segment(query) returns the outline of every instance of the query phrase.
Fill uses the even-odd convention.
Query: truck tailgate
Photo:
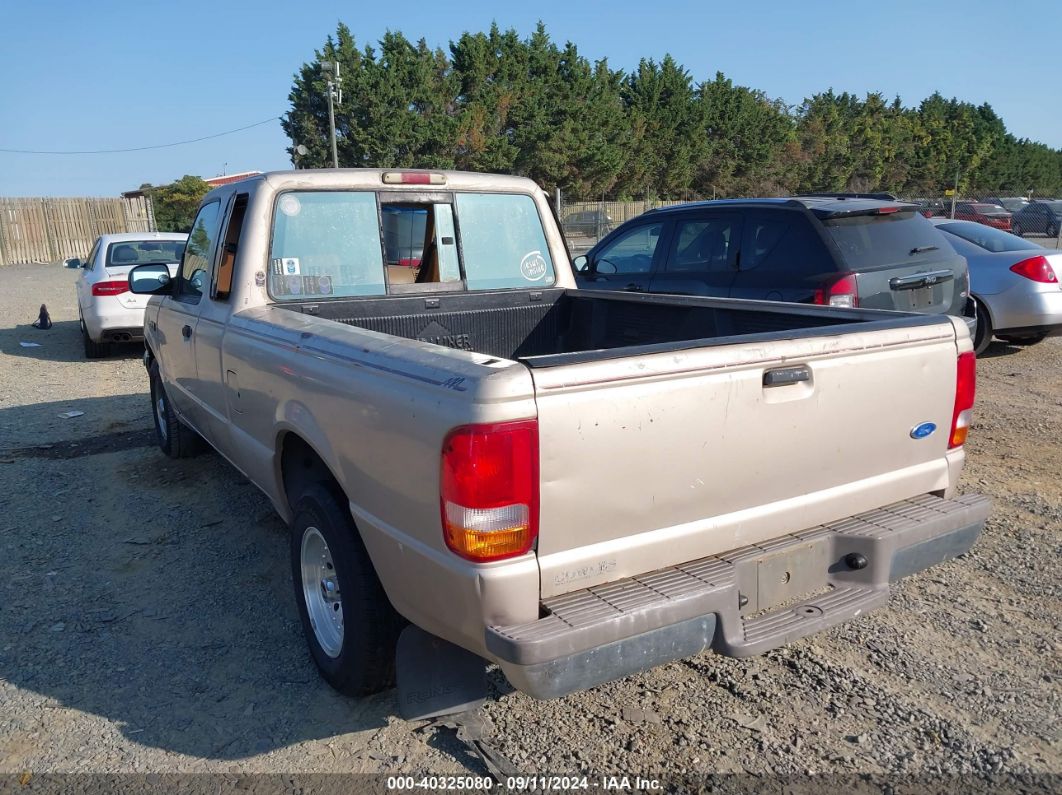
[[[538,550],[543,598],[760,542],[948,486],[947,448],[956,381],[956,328],[944,316],[939,323],[865,332],[824,329],[821,335],[723,345],[532,369],[539,417],[541,484]],[[913,428],[935,424],[936,431],[917,439]]]

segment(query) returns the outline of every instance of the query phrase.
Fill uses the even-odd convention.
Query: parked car
[[[998,205],[984,202],[957,202],[955,208],[954,219],[970,221],[1006,231],[1011,229],[1011,214]]]
[[[613,219],[605,212],[601,210],[575,212],[568,214],[563,221],[564,233],[569,236],[602,237],[611,232],[616,227]]]
[[[1029,199],[1022,197],[992,197],[983,200],[984,202],[994,204],[1004,209],[1013,214],[1020,210],[1029,203]]]
[[[977,327],[974,344],[977,354],[986,349],[993,337],[1014,345],[1030,345],[1038,343],[1048,336],[1062,334],[1062,285],[1059,280],[1062,269],[1062,253],[1049,250],[1022,238],[972,222],[947,219],[935,220],[936,226],[947,234],[956,250],[966,258],[969,267],[971,291],[977,303]]]
[[[146,315],[146,357],[157,442],[168,456],[187,456],[205,438],[262,490],[291,528],[292,573],[299,615],[312,657],[328,683],[350,695],[389,687],[397,667],[400,712],[411,718],[465,708],[485,696],[484,661],[496,662],[515,687],[539,698],[556,697],[709,649],[735,656],[758,654],[884,605],[893,581],[970,549],[985,522],[989,500],[957,491],[974,392],[975,360],[966,325],[946,316],[693,297],[579,291],[545,194],[528,179],[480,174],[343,169],[269,174],[214,189],[201,204],[205,260],[189,247],[176,279],[155,264],[132,270],[133,290],[154,294]],[[429,213],[435,251],[424,265],[431,282],[391,285],[381,251],[379,202],[402,196]],[[892,240],[863,222],[859,203],[841,239]],[[236,251],[232,267],[216,253]]]
[[[655,209],[625,223],[577,260],[579,284],[587,288],[638,292],[669,293],[902,310],[928,314],[949,313],[966,319],[973,335],[974,309],[970,301],[966,263],[914,205],[876,199],[830,196],[783,199],[742,199],[701,202]]]
[[[1027,234],[1044,234],[1049,237],[1057,237],[1062,226],[1062,200],[1039,200],[1031,202],[1014,215],[1012,221],[1012,233],[1019,236]]]
[[[79,318],[86,358],[101,358],[109,353],[111,343],[143,340],[144,311],[148,300],[129,291],[128,273],[134,266],[142,264],[165,264],[174,276],[184,251],[188,235],[176,233],[122,233],[104,235],[97,239],[86,259],[78,263],[82,269],[76,284]],[[67,267],[73,265],[75,260],[66,260]]]
[[[928,218],[943,216],[948,214],[948,206],[943,200],[935,199],[919,199],[910,201],[919,207],[921,214]]]

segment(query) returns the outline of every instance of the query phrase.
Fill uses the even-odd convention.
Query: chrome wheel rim
[[[343,609],[339,585],[331,552],[323,536],[316,527],[311,526],[304,529],[301,546],[301,566],[303,597],[311,625],[318,643],[327,656],[333,658],[338,657],[342,648],[344,636]]]
[[[165,399],[160,390],[155,401],[155,412],[156,426],[163,443],[168,439],[168,430],[165,419],[166,415]]]

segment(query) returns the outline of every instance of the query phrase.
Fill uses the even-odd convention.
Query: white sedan
[[[167,264],[172,277],[175,276],[188,238],[186,233],[135,233],[106,234],[98,238],[86,260],[80,264],[82,271],[76,283],[80,322],[86,358],[100,358],[108,354],[111,343],[143,340],[143,316],[149,297],[129,292],[128,273],[133,267],[144,264]]]

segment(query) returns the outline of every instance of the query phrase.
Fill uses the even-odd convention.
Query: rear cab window
[[[536,203],[530,195],[447,191],[418,193],[353,190],[349,191],[293,191],[280,194],[274,208],[268,289],[273,300],[290,301],[441,291],[516,289],[552,286],[557,279]]]
[[[823,226],[839,250],[848,269],[852,271],[863,271],[899,265],[915,265],[955,257],[954,251],[941,233],[923,216],[913,209],[880,214],[865,214],[823,219]]]

